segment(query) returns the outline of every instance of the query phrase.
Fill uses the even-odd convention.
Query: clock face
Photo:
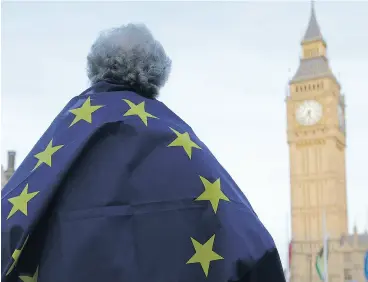
[[[296,113],[296,119],[299,124],[306,126],[310,126],[315,124],[319,122],[322,117],[323,113],[323,109],[322,105],[318,102],[314,100],[309,100],[305,101],[297,108]]]

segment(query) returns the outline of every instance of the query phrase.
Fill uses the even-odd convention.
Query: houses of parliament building
[[[15,171],[15,159],[16,155],[15,151],[8,151],[8,162],[6,170],[1,164],[1,189],[3,188]]]
[[[315,264],[317,255],[323,245],[323,218],[328,236],[328,282],[365,282],[364,271],[364,256],[368,249],[368,233],[359,234],[355,226],[353,234],[348,234],[347,193],[346,182],[346,144],[345,103],[339,82],[331,70],[327,56],[327,44],[321,32],[316,17],[313,1],[307,29],[301,43],[302,53],[299,66],[295,74],[289,82],[289,93],[286,99],[287,109],[287,139],[289,147],[291,202],[291,216],[292,236],[290,256],[290,282],[314,282],[321,281],[316,270]]]

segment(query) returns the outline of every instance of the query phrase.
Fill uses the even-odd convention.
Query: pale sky
[[[89,85],[85,72],[86,56],[92,43],[101,30],[132,22],[143,22],[150,28],[157,39],[162,43],[173,62],[173,70],[167,86],[163,90],[160,99],[187,121],[237,182],[274,238],[284,262],[287,250],[287,217],[290,213],[289,159],[286,138],[286,108],[284,100],[287,81],[297,68],[300,54],[300,41],[309,20],[310,2],[122,2],[100,3],[86,2],[2,3],[2,35],[1,110],[2,114],[1,135],[1,163],[6,165],[6,150],[17,150],[17,165],[21,162],[58,113],[72,97],[78,95]],[[350,230],[355,222],[361,231],[368,226],[368,190],[367,183],[368,137],[367,123],[368,95],[368,39],[367,35],[368,19],[368,2],[316,2],[317,17],[328,46],[328,53],[333,71],[339,78],[346,96],[347,108],[347,171],[349,222]]]

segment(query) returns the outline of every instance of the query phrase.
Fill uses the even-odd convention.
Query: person
[[[285,280],[277,249],[272,238],[235,182],[189,125],[156,98],[168,79],[172,62],[144,24],[129,24],[101,33],[93,45],[87,58],[87,72],[92,86],[72,99],[56,118],[25,159],[2,191],[2,281],[75,282],[128,281],[135,282],[224,281],[281,282]]]

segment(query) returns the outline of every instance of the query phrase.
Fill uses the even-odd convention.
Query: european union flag
[[[134,92],[107,82],[100,82],[69,102],[38,142],[2,191],[2,281],[75,282],[111,282],[122,281],[137,282],[265,281],[285,282],[279,257],[273,240],[260,221],[246,198],[233,180],[189,126],[162,103],[154,99],[143,98]]]

